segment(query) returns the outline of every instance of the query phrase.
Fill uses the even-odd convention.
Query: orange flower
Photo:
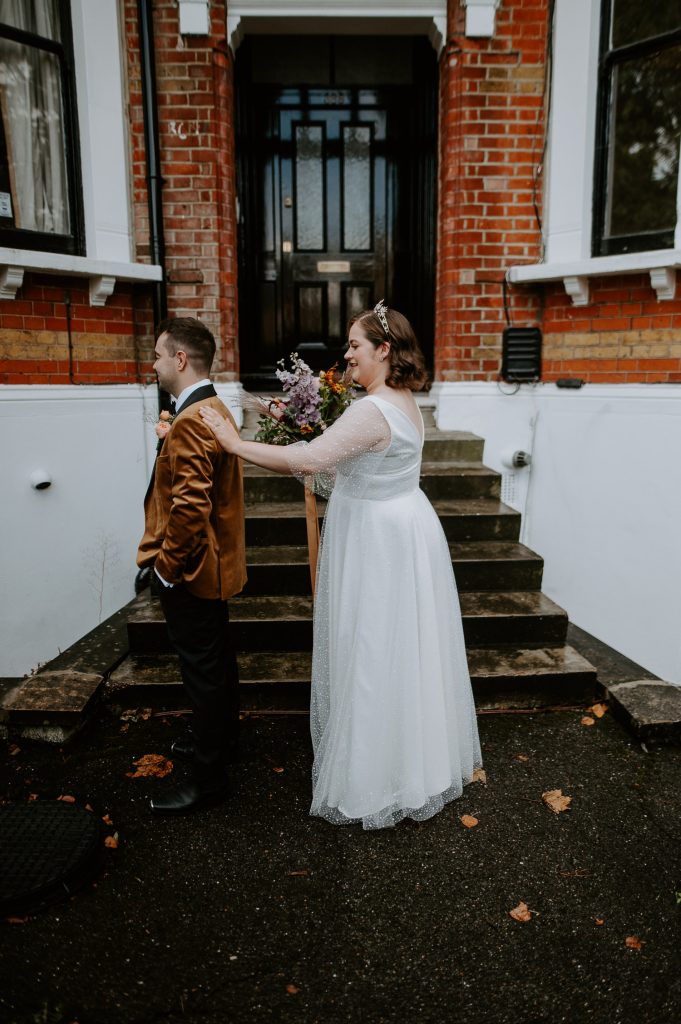
[[[313,428],[307,424],[303,424],[300,429],[301,433],[304,434],[309,434],[313,433]]]
[[[169,431],[171,426],[171,423],[165,420],[160,420],[155,426],[155,432],[158,438],[161,439],[165,438]]]
[[[164,410],[160,412],[159,417],[160,421],[168,422],[172,419],[171,414],[168,410]]]

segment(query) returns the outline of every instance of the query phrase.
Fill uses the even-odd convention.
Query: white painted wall
[[[502,394],[495,383],[435,383],[433,392],[438,401],[437,420],[439,428],[469,430],[485,438],[484,462],[489,466],[509,475],[501,454],[518,448],[532,451],[532,468],[516,471],[514,506],[524,513],[521,540],[545,558],[543,591],[568,611],[571,621],[670,682],[681,683],[681,399],[681,388],[673,385],[585,385],[580,391],[563,391],[554,385],[522,386],[516,394]]]
[[[6,386],[0,387],[0,479],[3,493],[0,503],[0,677],[20,676],[57,655],[132,598],[136,551],[143,529],[143,500],[153,462],[156,441],[153,426],[157,419],[157,388],[137,385],[101,386]],[[29,482],[32,471],[43,469],[54,481],[49,489],[37,492]],[[217,385],[219,395],[233,407],[239,385]]]

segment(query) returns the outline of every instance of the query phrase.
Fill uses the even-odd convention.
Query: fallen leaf
[[[595,719],[590,716],[586,715],[581,718],[581,724],[584,726],[591,726],[595,725]]]
[[[38,800],[38,794],[36,793],[29,793],[28,798],[28,802],[32,802]]]
[[[139,708],[138,716],[141,720],[146,721],[152,716],[153,710],[152,708]]]
[[[608,705],[604,703],[596,703],[588,709],[591,712],[598,718],[601,718],[606,713],[608,709]]]
[[[8,752],[10,756],[15,756],[20,753],[21,749],[18,745],[13,743],[8,747]]]
[[[605,925],[604,924],[604,919],[599,918],[595,918],[595,924],[599,926]]]
[[[272,769],[274,772],[279,774],[284,772],[286,770],[282,767],[273,767]]]
[[[637,950],[641,950],[643,945],[645,941],[636,936],[626,936],[625,943],[626,947],[632,949]]]
[[[71,795],[60,795],[56,800],[68,803],[75,803],[76,801],[75,797]]]
[[[513,919],[520,922],[527,922],[531,920],[531,912],[527,904],[521,901],[517,906],[508,912]]]
[[[107,825],[112,827],[113,823],[108,813],[107,815],[102,816],[102,821]]]
[[[471,815],[465,814],[459,818],[461,822],[466,828],[472,828],[478,825],[479,822],[477,818]]]
[[[137,720],[138,708],[131,708],[123,711],[122,712],[119,718],[119,720],[126,722],[135,721]]]
[[[104,845],[108,848],[114,849],[118,848],[118,840],[116,836],[107,836],[104,841]]]
[[[126,723],[121,726],[119,731],[122,733],[126,733],[129,729],[130,727],[130,723]]]
[[[162,755],[158,754],[147,754],[132,762],[138,770],[134,773],[130,772],[126,773],[128,777],[132,778],[152,776],[162,778],[171,773],[173,769],[173,762]]]
[[[479,782],[486,786],[487,783],[487,778],[485,770],[481,768],[476,768],[473,773],[471,781],[474,782]]]
[[[93,808],[92,807],[89,803],[85,805],[85,810],[91,812],[93,812]]]
[[[309,873],[309,869],[302,869],[288,872],[288,876],[308,876],[310,872]]]
[[[28,916],[24,917],[19,917],[11,916],[6,918],[6,922],[9,924],[18,925],[23,925],[29,920]]]
[[[520,762],[525,762],[529,761],[529,757],[528,756],[521,753],[518,753],[514,755],[515,759]]]
[[[287,984],[286,989],[287,993],[293,995],[298,994],[301,990],[293,984]]]
[[[569,809],[572,801],[572,797],[563,795],[561,789],[557,789],[542,793],[542,799],[546,806],[550,808],[556,814],[560,813]]]

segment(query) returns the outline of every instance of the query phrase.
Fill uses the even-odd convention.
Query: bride
[[[413,394],[426,381],[422,355],[408,319],[382,302],[351,320],[345,357],[355,383],[366,390],[320,438],[284,447],[242,440],[233,427],[215,411],[204,407],[199,411],[223,448],[251,463],[276,472],[304,476],[333,472],[336,478],[325,516],[315,601],[311,702],[311,728],[314,752],[312,813],[335,823],[361,822],[365,828],[389,827],[405,817],[425,820],[459,795],[482,761],[465,651],[460,610],[447,541],[433,507],[418,486],[425,427]]]

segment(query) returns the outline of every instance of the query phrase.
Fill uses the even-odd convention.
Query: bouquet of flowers
[[[268,401],[257,399],[257,408],[260,414],[255,440],[272,444],[285,445],[302,440],[310,440],[322,434],[343,412],[356,396],[352,385],[335,366],[316,375],[295,351],[290,357],[291,369],[287,370],[283,359],[279,361],[276,375],[285,394],[284,398],[273,398]]]
[[[268,401],[248,396],[248,405],[260,412],[255,440],[278,445],[286,445],[320,436],[343,412],[356,396],[349,377],[341,374],[335,366],[316,375],[295,351],[290,357],[291,369],[287,371],[284,360],[279,360],[276,374],[284,392],[284,398],[273,398]],[[305,479],[305,509],[312,592],[314,597],[317,561],[320,539],[318,514],[313,479]]]

